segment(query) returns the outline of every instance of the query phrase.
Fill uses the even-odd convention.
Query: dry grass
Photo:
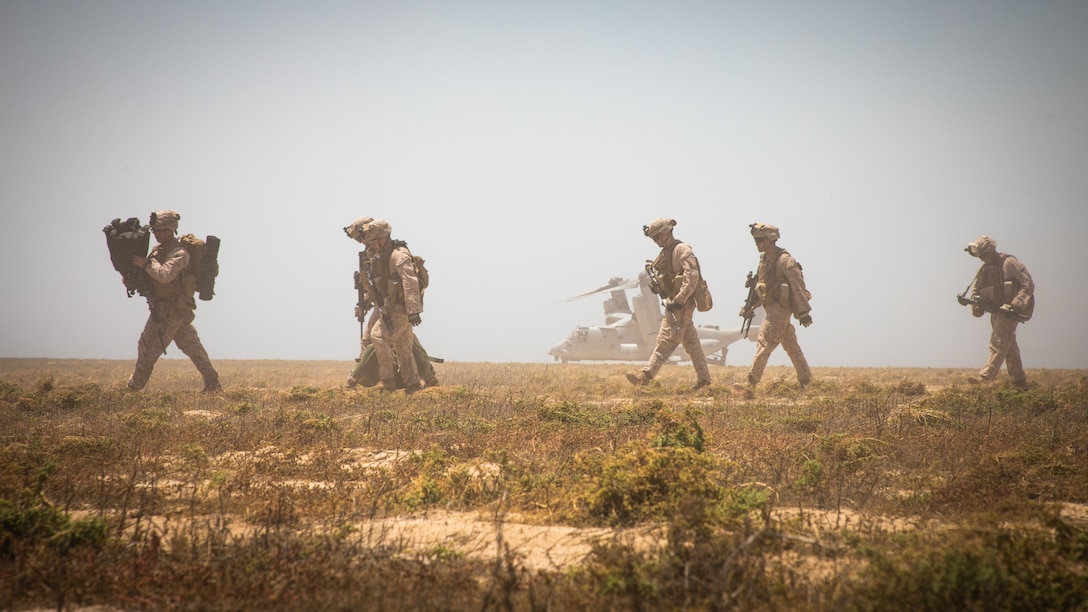
[[[969,370],[816,368],[816,382],[801,391],[788,368],[770,368],[756,391],[732,387],[744,377],[743,367],[714,367],[715,386],[690,395],[691,368],[666,368],[652,386],[635,390],[624,380],[622,365],[446,363],[438,367],[443,386],[409,396],[342,387],[349,362],[217,361],[226,390],[214,396],[201,395],[199,376],[187,361],[165,359],[140,394],[123,390],[132,363],[121,361],[0,359],[0,607],[113,605],[127,609],[360,609],[799,608],[803,609],[1072,608],[1088,606],[1088,379],[1083,371],[1034,371],[1030,388],[968,386]]]

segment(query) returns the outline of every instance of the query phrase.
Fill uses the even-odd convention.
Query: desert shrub
[[[0,401],[13,403],[23,410],[31,412],[57,409],[62,410],[70,410],[88,404],[98,398],[100,390],[97,384],[90,383],[76,386],[57,386],[52,376],[38,380],[31,391],[24,390],[17,385],[9,383],[0,383]]]
[[[22,388],[17,384],[7,381],[0,381],[0,401],[11,403],[15,403],[23,394]]]
[[[321,391],[318,387],[309,385],[294,385],[290,390],[283,392],[283,397],[290,401],[303,401],[315,398]]]
[[[793,431],[803,433],[815,433],[823,422],[823,419],[819,417],[806,415],[804,416],[784,416],[777,419],[777,421],[782,427],[788,431]]]
[[[800,473],[794,480],[794,485],[819,507],[826,507],[830,504],[839,507],[843,499],[849,499],[855,508],[862,508],[876,492],[884,473],[884,466],[887,461],[888,444],[875,438],[855,438],[845,434],[834,434],[816,438],[813,445],[798,457]]]
[[[150,433],[160,433],[164,431],[170,420],[170,415],[165,410],[148,408],[134,413],[131,413],[124,417],[124,423],[128,432],[135,435],[140,435]]]
[[[642,426],[651,424],[655,421],[658,414],[665,408],[665,404],[659,398],[647,401],[641,402],[623,407],[619,412],[617,416],[617,424],[623,426]]]
[[[568,399],[551,404],[541,406],[537,412],[538,420],[545,422],[553,422],[568,426],[599,427],[607,427],[612,425],[613,421],[611,416],[600,411],[597,407],[590,405],[583,405]]]
[[[626,445],[592,469],[596,476],[591,488],[584,495],[586,515],[593,521],[618,526],[628,526],[650,520],[675,519],[676,509],[692,504],[694,499],[707,515],[713,514],[720,523],[732,521],[765,504],[765,498],[754,504],[748,492],[732,488],[725,484],[735,466],[703,451],[705,444],[702,430],[689,409],[681,419],[676,414],[660,415],[660,430],[648,440],[639,440]]]
[[[859,381],[851,385],[844,399],[849,410],[870,420],[875,426],[875,434],[877,438],[882,436],[889,418],[903,400],[903,395],[899,392],[899,387],[889,388],[883,388],[866,381]]]
[[[659,430],[652,440],[652,445],[659,448],[668,447],[689,448],[702,453],[706,447],[706,441],[704,431],[696,419],[696,411],[688,406],[682,415],[670,412],[659,413],[656,419],[659,425]]]
[[[1028,441],[1015,449],[970,458],[963,471],[955,474],[933,492],[932,498],[933,508],[945,511],[952,509],[971,512],[999,509],[1014,515],[1033,512],[1040,503],[1084,499],[1085,489],[1088,485],[1088,466],[1068,444],[1045,444],[1038,441]]]
[[[981,610],[1073,610],[1088,607],[1088,529],[1051,517],[1046,521],[1053,530],[994,527],[986,529],[965,529],[893,542],[886,548],[869,548],[864,551],[869,562],[859,575],[856,589],[844,606],[855,609],[908,610],[976,609]]]
[[[783,378],[778,378],[765,384],[764,392],[769,396],[787,398],[798,398],[801,392],[801,387],[795,382],[788,381]]]
[[[801,473],[796,480],[796,485],[800,488],[809,492],[815,492],[823,484],[824,478],[824,471],[823,466],[818,460],[812,459],[806,459],[801,467]]]
[[[2,477],[0,504],[0,606],[10,607],[14,596],[49,597],[62,608],[66,593],[73,588],[68,572],[78,556],[93,555],[107,545],[107,523],[98,517],[88,517],[75,520],[47,501],[42,492],[49,477],[55,472],[56,466],[52,461],[32,453],[11,453],[6,448],[1,459],[8,463]]]
[[[649,520],[661,520],[667,518],[685,496],[697,496],[704,499],[721,501],[725,495],[725,488],[717,482],[714,458],[690,448],[680,447],[653,447],[641,442],[627,446],[604,463],[595,488],[588,495],[586,512],[593,519],[610,525],[627,526]]]
[[[260,408],[259,405],[247,400],[248,401],[242,401],[231,406],[228,410],[232,413],[240,416],[259,412]]]
[[[577,574],[593,587],[595,607],[618,609],[750,609],[767,606],[778,586],[778,579],[767,571],[766,556],[779,549],[781,540],[762,523],[722,521],[721,503],[696,496],[685,496],[672,510],[664,546],[658,549],[641,550],[630,544],[616,540],[597,544],[586,566]],[[733,489],[730,498],[752,508],[765,508],[770,492],[762,487],[749,486]]]

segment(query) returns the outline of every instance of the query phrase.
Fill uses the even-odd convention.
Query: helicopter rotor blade
[[[622,290],[635,288],[639,286],[639,281],[636,279],[624,279],[620,277],[612,277],[607,284],[596,289],[562,300],[565,302],[569,302],[607,291]]]

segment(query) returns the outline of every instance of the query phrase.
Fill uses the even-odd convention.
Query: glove
[[[804,313],[806,314],[801,315],[798,320],[801,325],[806,328],[812,324],[812,318],[808,313]]]
[[[408,317],[409,323],[413,326],[417,326],[421,324],[421,318],[420,314],[413,314]]]
[[[677,302],[670,300],[666,300],[666,310],[673,312],[683,310],[685,304],[681,302]]]

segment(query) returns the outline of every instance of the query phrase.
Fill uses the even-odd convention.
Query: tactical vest
[[[151,280],[151,297],[156,306],[180,310],[194,310],[196,306],[193,296],[195,292],[196,276],[192,271],[191,258],[190,265],[186,266],[176,278],[166,284]],[[154,247],[149,256],[161,264],[165,263],[168,253],[160,243]],[[184,249],[184,246],[176,242],[171,245]]]
[[[1018,294],[1021,288],[1021,283],[1014,277],[1008,280],[1011,288],[1005,287],[1006,279],[1004,273],[1004,265],[1008,254],[998,253],[998,261],[991,263],[984,263],[978,273],[975,288],[977,295],[983,300],[997,307],[1009,302]]]
[[[674,271],[673,258],[676,247],[682,242],[674,239],[672,243],[663,248],[652,264],[655,276],[665,296],[669,298],[675,297],[682,284],[682,273],[679,277],[681,282],[677,282],[678,276]]]
[[[386,246],[369,260],[366,264],[370,272],[370,278],[375,290],[381,296],[383,303],[383,308],[389,309],[395,305],[405,303],[404,291],[399,274],[392,267],[391,258],[393,251],[399,248],[403,248],[407,251],[407,243],[399,240],[390,240]]]
[[[757,272],[757,279],[756,290],[764,306],[780,302],[781,292],[776,289],[786,281],[783,275],[779,274],[778,265],[783,254],[790,255],[783,249],[774,246],[772,251],[761,253],[760,263]]]

